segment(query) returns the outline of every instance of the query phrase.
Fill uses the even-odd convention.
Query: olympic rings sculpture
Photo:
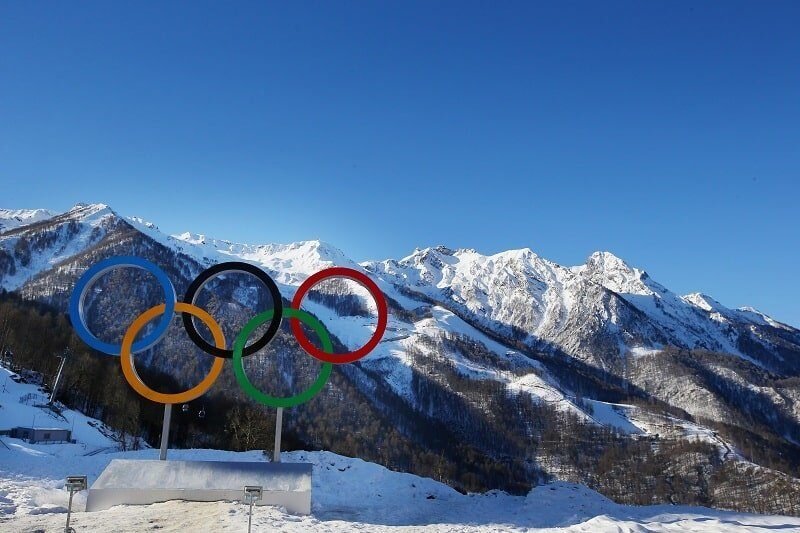
[[[306,402],[322,390],[330,377],[334,364],[345,364],[359,360],[371,352],[380,342],[388,323],[388,308],[385,297],[376,284],[362,272],[347,267],[333,267],[321,270],[304,281],[296,291],[290,308],[284,308],[278,286],[267,273],[252,264],[241,262],[220,263],[205,270],[190,284],[182,301],[178,301],[174,287],[165,272],[152,262],[133,256],[117,256],[102,261],[89,268],[78,280],[70,297],[69,312],[75,332],[88,345],[98,351],[113,356],[119,356],[123,375],[134,390],[142,396],[158,403],[168,404],[183,403],[196,399],[207,391],[221,374],[225,359],[231,359],[235,377],[245,393],[259,403],[274,407],[292,407]],[[127,329],[120,345],[102,341],[87,329],[85,309],[86,298],[92,286],[101,276],[114,269],[126,267],[140,268],[154,275],[164,293],[165,303],[154,306],[140,314]],[[326,279],[334,277],[351,279],[366,288],[375,301],[378,315],[376,331],[362,348],[342,354],[334,354],[331,340],[323,324],[312,315],[300,309],[303,298],[313,286]],[[136,371],[133,356],[154,346],[166,333],[175,312],[182,313],[183,324],[190,338],[199,348],[216,357],[208,373],[195,387],[179,393],[160,393],[147,386]],[[292,331],[302,350],[323,363],[318,378],[305,390],[291,397],[275,397],[262,392],[249,380],[244,371],[243,359],[268,345],[278,332],[283,317],[289,318]],[[205,285],[220,275],[234,272],[250,274],[258,279],[270,293],[274,308],[259,314],[247,322],[235,339],[232,348],[228,349],[222,329],[209,313],[196,305],[199,293]],[[192,318],[197,318],[207,326],[214,340],[213,345],[200,335]],[[317,348],[308,338],[302,328],[301,322],[312,329],[320,339],[322,349]],[[136,337],[145,326],[157,317],[161,317],[153,330],[136,342]],[[252,344],[246,344],[258,327],[268,322],[267,330]]]

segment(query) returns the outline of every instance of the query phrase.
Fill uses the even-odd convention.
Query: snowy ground
[[[433,531],[522,531],[624,531],[800,531],[800,519],[730,513],[706,509],[668,506],[641,507],[621,506],[582,486],[562,483],[538,487],[526,496],[512,496],[499,492],[466,496],[432,480],[387,470],[381,466],[327,452],[293,452],[284,454],[284,461],[311,462],[314,466],[312,516],[294,516],[275,508],[255,508],[254,531],[317,531],[321,532],[426,530]],[[75,457],[68,461],[61,457],[39,455],[22,460],[22,451],[1,449],[0,462],[0,531],[55,531],[64,526],[67,494],[63,489],[63,478],[69,474],[87,474],[92,482],[112,458],[156,458],[157,450]],[[119,506],[102,512],[82,513],[86,495],[82,494],[76,500],[73,524],[77,531],[190,531],[202,528],[212,531],[245,531],[248,508],[237,502],[193,503],[176,501],[144,506]],[[171,458],[189,460],[265,460],[260,452],[239,453],[210,450],[178,450],[171,453]]]
[[[313,463],[312,515],[296,517],[277,508],[261,507],[254,511],[253,530],[297,532],[402,531],[418,530],[463,532],[512,531],[606,532],[761,531],[800,532],[800,518],[739,514],[708,509],[668,506],[638,507],[618,505],[584,486],[562,483],[537,487],[526,496],[511,496],[501,492],[464,496],[447,486],[430,479],[390,471],[381,466],[327,452],[292,452],[283,454],[284,461]],[[0,532],[63,531],[68,495],[63,486],[66,475],[88,475],[90,485],[113,458],[156,459],[158,452],[152,449],[130,452],[111,451],[112,441],[101,433],[98,422],[77,412],[66,411],[60,425],[33,405],[21,404],[19,400],[38,388],[4,379],[11,373],[0,367],[0,383],[6,384],[0,393],[0,430],[40,419],[50,425],[74,426],[78,444],[33,444],[0,436]],[[247,508],[239,502],[198,503],[175,501],[143,506],[120,506],[104,511],[85,513],[85,492],[76,495],[72,525],[79,532],[209,531],[246,531]],[[171,450],[170,459],[195,460],[264,461],[264,455],[258,451],[241,453],[213,450]]]

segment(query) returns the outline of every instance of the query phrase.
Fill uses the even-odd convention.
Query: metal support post
[[[280,452],[281,448],[281,438],[282,426],[283,408],[278,406],[276,417],[275,436],[274,445],[273,462],[280,462],[281,460]]]
[[[255,502],[261,500],[263,492],[263,486],[244,486],[244,497],[245,501],[249,504],[248,527],[248,533],[251,533],[252,520],[253,508]]]
[[[160,452],[159,460],[166,460],[167,454],[167,450],[170,426],[171,420],[172,404],[166,403],[164,406],[164,415],[162,429]]]
[[[68,511],[66,519],[65,533],[75,533],[74,528],[70,527],[71,511],[74,493],[86,489],[88,484],[87,481],[87,476],[68,476],[66,480],[65,486],[69,492],[69,500]]]
[[[63,373],[64,367],[68,358],[70,354],[69,349],[66,349],[63,354],[59,356],[61,360],[59,367],[52,389],[50,397],[48,403],[52,405],[55,400],[58,389]]]

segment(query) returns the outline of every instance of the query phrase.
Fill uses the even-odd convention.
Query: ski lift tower
[[[62,377],[65,364],[71,353],[67,347],[62,355],[56,356],[61,359],[61,360],[57,374],[53,385],[51,394],[47,405],[52,405],[55,400],[59,385]]]

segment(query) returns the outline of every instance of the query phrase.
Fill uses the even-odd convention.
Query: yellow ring
[[[157,392],[146,385],[141,379],[135,370],[131,348],[138,333],[148,322],[165,312],[165,304],[160,304],[149,309],[140,315],[130,326],[123,337],[120,354],[120,360],[123,373],[126,379],[133,389],[142,396],[155,402],[165,404],[185,403],[194,400],[206,392],[213,384],[220,374],[224,364],[224,359],[216,357],[208,374],[201,382],[194,387],[186,391],[172,394]],[[198,318],[210,329],[216,346],[223,349],[226,345],[222,330],[210,314],[198,307],[184,302],[177,302],[174,307],[177,312],[188,313]]]

